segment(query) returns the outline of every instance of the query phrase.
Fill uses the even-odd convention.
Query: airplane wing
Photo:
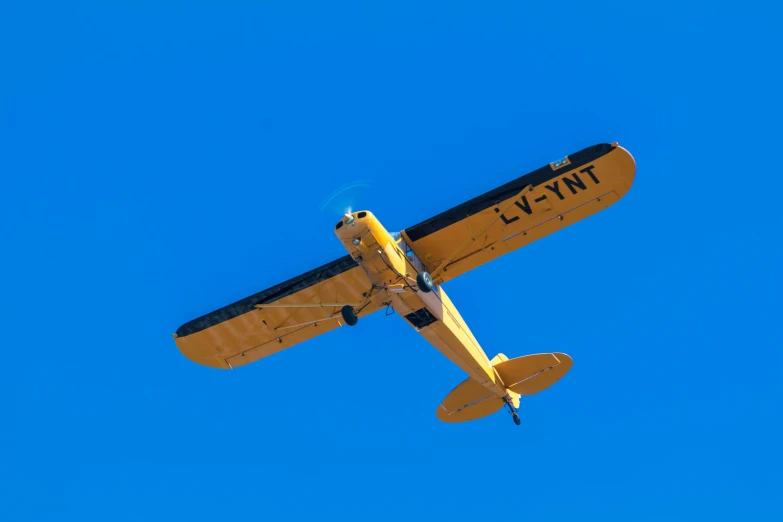
[[[343,305],[350,304],[361,310],[358,315],[363,316],[379,309],[381,305],[364,294],[371,293],[371,283],[357,263],[349,255],[184,324],[174,335],[178,349],[192,361],[208,366],[227,369],[245,365],[343,325],[340,310]]]
[[[513,251],[612,205],[629,190],[635,176],[635,162],[630,153],[615,143],[592,146],[536,170],[405,230],[401,233],[407,244],[422,262],[436,283],[442,283],[509,252]]]

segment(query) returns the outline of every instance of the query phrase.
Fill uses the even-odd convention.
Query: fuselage
[[[418,257],[398,234],[390,234],[370,211],[362,211],[349,214],[336,225],[336,234],[350,255],[357,261],[372,283],[372,299],[391,307],[406,319],[409,324],[454,363],[493,394],[502,397],[507,396],[507,390],[492,367],[492,363],[441,286],[437,286],[430,292],[420,291],[416,285],[416,275],[425,269]]]

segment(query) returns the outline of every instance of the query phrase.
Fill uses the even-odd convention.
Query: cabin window
[[[419,259],[401,236],[399,240],[396,240],[399,246],[404,253],[409,263],[414,267],[417,272],[421,272],[426,271],[426,267],[424,265]],[[394,237],[394,234],[391,235]],[[399,232],[397,235],[399,236]]]

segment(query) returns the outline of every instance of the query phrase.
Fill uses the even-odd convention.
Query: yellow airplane
[[[388,232],[374,215],[366,210],[348,214],[335,225],[335,233],[349,254],[332,262],[182,325],[173,336],[180,351],[192,361],[211,367],[229,369],[245,365],[344,325],[355,326],[359,318],[384,308],[399,313],[419,333],[469,376],[443,400],[435,412],[441,421],[462,422],[487,416],[506,406],[516,424],[521,424],[517,411],[521,395],[531,395],[549,387],[571,369],[572,359],[564,353],[534,354],[511,359],[500,353],[490,360],[443,289],[443,283],[612,205],[630,189],[635,175],[635,161],[628,151],[614,143],[594,145],[525,175],[399,233]]]

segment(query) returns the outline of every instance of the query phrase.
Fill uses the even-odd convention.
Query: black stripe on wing
[[[271,303],[345,272],[357,266],[357,262],[348,255],[267,289],[193,320],[186,323],[176,330],[176,337],[182,337],[196,333],[254,310],[256,304]]]
[[[582,150],[568,156],[570,163],[567,168],[555,172],[549,164],[522,176],[510,182],[424,221],[405,230],[411,241],[416,241],[495,205],[516,195],[529,185],[537,186],[548,181],[553,178],[592,162],[612,151],[614,147],[609,144],[599,144]]]

